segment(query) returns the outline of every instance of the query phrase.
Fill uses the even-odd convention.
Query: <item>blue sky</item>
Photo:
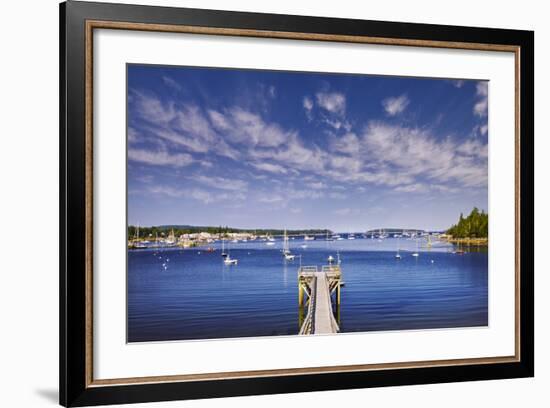
[[[468,213],[474,206],[487,210],[488,157],[488,82],[480,81],[227,69],[128,65],[128,223],[145,226],[167,224],[222,225],[245,228],[328,228],[338,231],[359,231],[382,227],[444,229],[455,223],[460,212]]]

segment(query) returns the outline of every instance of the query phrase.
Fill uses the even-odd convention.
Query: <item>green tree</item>
[[[474,207],[469,215],[465,219],[461,212],[458,223],[447,230],[447,233],[455,238],[488,238],[488,215],[485,211],[481,211],[476,207]]]

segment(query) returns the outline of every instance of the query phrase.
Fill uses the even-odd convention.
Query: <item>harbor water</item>
[[[345,285],[342,289],[341,304],[337,314],[341,332],[424,329],[487,326],[488,322],[488,255],[486,250],[458,252],[452,244],[436,242],[429,248],[425,240],[387,238],[383,240],[364,238],[329,241],[322,240],[306,241],[297,237],[290,241],[290,251],[298,257],[291,261],[285,261],[282,253],[283,242],[278,240],[271,246],[259,240],[230,244],[230,257],[238,260],[238,264],[228,266],[223,263],[221,243],[210,244],[214,251],[207,251],[206,247],[187,248],[153,248],[128,251],[128,294],[128,342],[135,342],[248,337],[257,336],[296,335],[300,328],[297,275],[300,265],[325,265],[329,256],[340,259]],[[401,259],[395,258],[398,248]]]

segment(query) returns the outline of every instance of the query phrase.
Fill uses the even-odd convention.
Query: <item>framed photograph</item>
[[[534,32],[523,31],[125,5],[69,1],[60,6],[60,158],[61,223],[60,228],[60,404],[78,406],[522,377],[534,375],[533,279],[534,191],[533,151]]]

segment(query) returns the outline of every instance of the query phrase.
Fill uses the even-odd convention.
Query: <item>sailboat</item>
[[[313,236],[308,236],[307,233],[304,237],[304,241],[310,241],[315,240],[315,237]]]
[[[174,230],[172,229],[170,234],[166,240],[165,239],[165,244],[168,246],[174,246],[176,243],[176,239],[174,234]]]
[[[139,232],[139,225],[138,223],[136,230],[134,241],[134,248],[139,249],[147,248],[146,244],[145,243],[140,241]]]
[[[283,255],[285,259],[286,260],[293,260],[295,259],[295,255],[291,254],[289,247],[289,243],[286,228],[284,231],[283,254]]]
[[[271,246],[275,245],[275,240],[272,236],[271,237],[268,233],[266,237],[267,240],[266,245]]]
[[[398,238],[398,241],[397,252],[395,256],[396,259],[399,260],[402,258],[400,254],[400,238]]]
[[[229,249],[228,247],[228,252],[226,256],[224,257],[224,261],[223,261],[225,265],[237,265],[239,260],[231,258]]]
[[[226,258],[228,254],[225,251],[225,239],[222,239],[222,251],[221,256],[224,258]]]
[[[417,257],[419,256],[418,249],[418,239],[419,238],[415,237],[416,245],[416,250],[412,255],[413,257]]]
[[[229,254],[225,257],[224,262],[225,265],[237,265],[239,260],[231,258]]]

